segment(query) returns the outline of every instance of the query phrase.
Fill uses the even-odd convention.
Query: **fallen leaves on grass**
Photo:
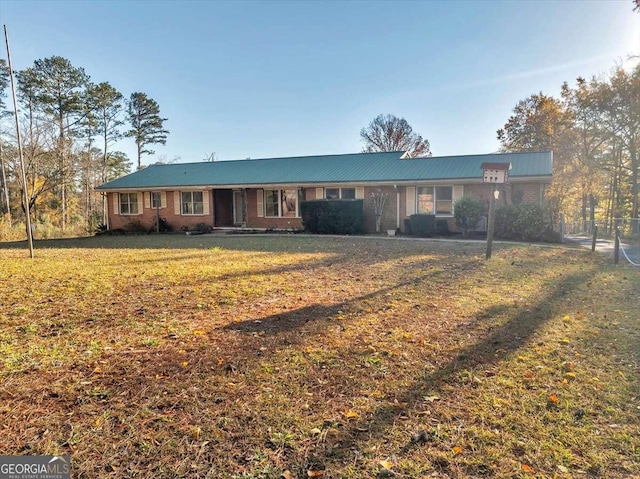
[[[346,410],[343,412],[343,416],[348,420],[350,420],[358,418],[358,413],[352,410]]]
[[[6,454],[72,452],[77,458],[77,476],[208,477],[213,469],[218,477],[346,477],[361,479],[384,472],[385,477],[421,477],[429,463],[440,476],[503,478],[554,471],[559,457],[571,461],[572,469],[588,471],[593,463],[611,479],[640,476],[640,466],[629,453],[639,449],[636,402],[626,408],[637,371],[638,326],[633,302],[640,280],[587,254],[554,248],[519,247],[518,269],[503,267],[510,262],[508,245],[499,246],[491,262],[484,261],[481,245],[359,239],[283,237],[202,238],[203,246],[152,248],[154,237],[124,238],[123,249],[41,249],[37,268],[30,268],[15,251],[0,249],[0,382],[1,450]],[[580,322],[563,320],[568,308],[585,308]],[[595,297],[585,281],[616,286]],[[565,373],[574,373],[578,362],[580,374],[570,385]]]
[[[527,464],[522,463],[521,465],[521,469],[526,473],[530,473],[531,474],[535,473],[535,469],[529,465]]]

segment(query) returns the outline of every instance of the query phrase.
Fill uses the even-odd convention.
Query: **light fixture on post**
[[[499,197],[499,191],[492,185],[499,184],[505,184],[508,180],[508,172],[511,168],[511,163],[494,163],[486,162],[481,164],[481,168],[483,171],[483,183],[488,183],[492,184],[490,197],[488,225],[487,232],[487,238],[486,259],[490,259],[492,254],[492,244],[494,231],[495,215],[495,202]]]

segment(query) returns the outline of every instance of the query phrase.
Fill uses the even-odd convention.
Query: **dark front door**
[[[233,214],[233,190],[229,189],[222,189],[218,190],[214,190],[214,227],[230,227],[234,225]]]

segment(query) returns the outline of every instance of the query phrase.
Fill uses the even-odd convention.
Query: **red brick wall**
[[[211,191],[205,191],[204,194],[209,196],[209,214],[197,215],[176,215],[174,205],[174,194],[178,194],[178,192],[167,191],[166,194],[166,207],[159,209],[159,216],[166,219],[167,223],[171,226],[174,231],[180,231],[183,226],[189,227],[193,227],[200,223],[204,223],[213,226],[213,219],[212,198]],[[145,203],[143,200],[143,205],[142,214],[134,215],[123,215],[115,214],[114,207],[114,196],[119,193],[108,193],[108,199],[109,221],[110,229],[115,229],[126,228],[129,223],[138,221],[148,229],[155,225],[156,213],[155,209],[145,207]],[[148,195],[148,192],[136,192],[140,194]]]
[[[383,211],[381,223],[380,232],[385,234],[388,229],[396,229],[397,213],[397,190],[391,186],[384,186],[382,187],[364,187],[364,194],[365,231],[368,233],[375,233],[375,209],[372,199],[374,193],[380,192],[387,195],[387,199]],[[401,215],[402,213],[402,203],[401,201]],[[404,188],[399,189],[404,190]]]
[[[382,187],[364,187],[365,232],[375,233],[375,221],[374,208],[371,199],[373,193],[379,190],[388,195],[383,214],[381,229],[381,233],[385,233],[389,229],[395,229],[397,224],[397,200],[399,191],[400,228],[404,231],[404,220],[406,216],[406,187],[402,186],[396,190],[392,185]],[[302,229],[302,219],[289,217],[283,218],[257,217],[257,188],[246,189],[247,207],[247,227],[252,228],[281,229]],[[209,213],[201,215],[176,215],[174,208],[174,192],[168,191],[166,195],[166,207],[159,210],[160,216],[166,219],[173,229],[179,231],[183,226],[193,227],[200,223],[204,223],[213,226],[213,216],[214,212],[213,195],[211,191],[204,191],[209,199]],[[511,204],[519,199],[524,203],[540,204],[540,183],[512,183],[499,186],[501,193],[498,205]],[[126,227],[128,223],[138,221],[147,228],[151,228],[155,223],[156,211],[143,205],[142,214],[138,215],[119,215],[114,212],[114,196],[118,193],[108,193],[108,199],[110,228],[114,229]],[[485,184],[464,185],[464,194],[485,201],[487,206],[491,190],[489,186]],[[304,197],[308,200],[316,200],[316,187],[304,188]],[[451,230],[456,229],[452,218],[440,217],[449,219]]]
[[[520,203],[541,205],[541,183],[509,183],[502,185],[498,185],[497,189],[501,192],[497,203],[499,206]],[[464,185],[464,194],[476,199],[484,200],[488,207],[490,195],[493,190],[491,186],[486,184]]]
[[[257,217],[257,189],[247,189],[246,193],[247,197],[247,227],[252,228],[283,229],[291,229],[302,230],[302,222],[301,218],[283,217],[273,218],[275,217]],[[309,189],[307,189],[305,194],[309,194]]]

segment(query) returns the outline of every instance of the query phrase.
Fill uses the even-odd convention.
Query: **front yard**
[[[5,455],[71,454],[73,477],[209,478],[534,477],[595,477],[624,478],[640,476],[640,274],[632,267],[611,265],[586,251],[551,247],[494,245],[493,260],[484,261],[484,244],[350,238],[278,237],[143,236],[94,238],[38,242],[34,261],[21,249],[0,243],[0,452]]]

